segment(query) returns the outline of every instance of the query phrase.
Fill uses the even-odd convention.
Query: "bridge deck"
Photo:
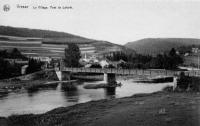
[[[71,68],[65,67],[60,71],[68,71],[78,73],[76,72],[87,73],[110,73],[124,75],[144,75],[159,76],[159,75],[164,76],[176,76],[180,74],[182,72],[180,71],[163,70],[159,70],[153,69],[155,70],[150,69],[145,70],[137,69],[124,69],[108,68],[104,69],[98,68]],[[200,76],[200,70],[197,70],[193,71],[184,71],[185,75],[192,76]]]

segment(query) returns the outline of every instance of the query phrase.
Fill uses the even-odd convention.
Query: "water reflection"
[[[67,102],[78,102],[79,101],[78,94],[78,90],[75,84],[69,83],[62,83],[61,86],[61,90],[64,97],[66,98]]]
[[[77,90],[77,86],[76,83],[69,82],[71,83],[67,82],[69,83],[62,83],[61,85],[61,89],[65,91],[76,91]]]
[[[168,85],[173,85],[169,83],[155,84],[139,84],[135,83],[131,80],[127,80],[125,81],[121,81],[122,83],[122,87],[113,88],[97,89],[86,89],[85,90],[84,85],[89,84],[98,84],[103,82],[92,82],[60,83],[56,85],[52,86],[35,88],[18,92],[15,92],[7,94],[3,97],[0,96],[0,115],[3,116],[8,116],[14,113],[14,114],[31,113],[43,113],[57,107],[66,106],[70,106],[75,104],[87,102],[93,100],[97,100],[107,98],[117,98],[129,96],[139,93],[150,93],[161,90],[163,88]]]
[[[31,97],[32,97],[38,93],[39,91],[44,90],[56,90],[58,86],[58,84],[50,84],[52,85],[48,85],[40,86],[42,85],[33,87],[27,89],[28,96]]]
[[[29,88],[28,90],[27,88],[27,93],[29,97],[33,97],[34,95],[35,93],[36,95],[39,90],[39,88]]]
[[[10,93],[0,93],[0,98],[7,97],[9,94]]]
[[[116,87],[109,87],[104,89],[105,93],[105,97],[110,98],[115,98],[116,92]]]

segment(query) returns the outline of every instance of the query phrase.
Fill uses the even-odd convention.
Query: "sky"
[[[145,38],[167,38],[171,37],[176,38],[200,38],[200,1],[196,0],[0,0],[0,25],[29,28],[49,30],[61,31],[89,38],[100,40],[104,40],[119,44],[124,44],[128,42],[134,41]],[[72,7],[72,9],[50,9],[52,8],[44,9],[33,9],[33,7],[37,7],[42,6],[48,7],[52,6],[61,7]],[[3,6],[7,4],[11,7],[9,11],[3,11]],[[28,6],[28,8],[17,8],[17,6]]]

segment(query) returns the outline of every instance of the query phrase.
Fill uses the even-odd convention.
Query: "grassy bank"
[[[35,114],[23,115],[15,115],[5,118],[0,119],[0,124],[6,126],[68,126],[128,126],[188,126],[199,126],[200,122],[199,117],[200,119],[200,93],[178,93],[160,92],[157,93],[149,94],[145,94],[135,95],[131,97],[117,99],[105,100],[93,101],[86,103],[76,105],[69,107],[63,107],[55,109],[44,114],[34,115]]]
[[[41,71],[26,75],[13,78],[2,80],[0,80],[0,90],[4,90],[6,93],[6,91],[20,89],[25,88],[29,89],[27,88],[37,87],[42,85],[46,82],[49,81],[58,80],[56,75],[55,72],[56,71],[50,70],[46,71]]]

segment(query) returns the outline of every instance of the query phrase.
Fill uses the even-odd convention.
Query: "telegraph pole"
[[[198,71],[199,69],[199,52],[198,54]]]
[[[199,69],[199,49],[197,48],[198,61],[198,71]]]

